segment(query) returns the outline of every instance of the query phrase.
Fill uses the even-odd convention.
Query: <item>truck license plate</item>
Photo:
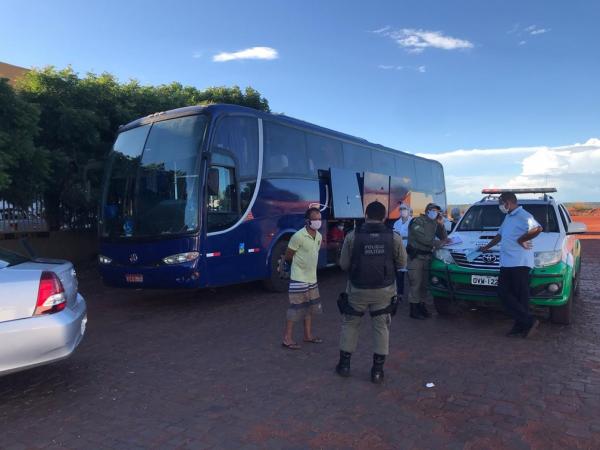
[[[143,275],[141,274],[126,274],[125,277],[127,282],[132,283],[141,283],[145,280],[143,280]]]
[[[488,276],[476,275],[472,275],[471,278],[471,284],[473,285],[492,286],[497,286],[498,284],[498,277],[496,276]]]

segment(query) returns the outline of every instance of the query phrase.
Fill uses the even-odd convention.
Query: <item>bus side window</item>
[[[267,175],[278,176],[286,176],[291,175],[304,176],[308,176],[308,160],[306,152],[306,140],[304,132],[294,128],[267,121],[265,121],[265,157],[266,171]]]
[[[348,143],[343,143],[344,161],[344,166],[346,169],[353,170],[357,172],[368,172],[372,171],[371,149],[366,147]]]
[[[338,168],[343,168],[343,159],[342,146],[341,142],[333,139],[318,135],[307,133],[307,141],[309,164],[309,169],[312,175],[317,176],[317,170],[321,169],[326,170],[330,169],[331,167]]]
[[[258,123],[256,118],[244,116],[228,116],[219,120],[211,148],[211,162],[212,166],[209,170],[209,175],[218,178],[218,188],[215,195],[211,195],[213,190],[209,184],[208,221],[208,231],[212,232],[226,229],[234,225],[245,212],[249,205],[257,184],[259,155],[258,142]],[[210,172],[214,170],[218,172]]]

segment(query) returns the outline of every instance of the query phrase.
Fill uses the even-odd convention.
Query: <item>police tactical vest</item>
[[[350,280],[353,286],[362,289],[375,289],[387,287],[395,283],[395,268],[393,252],[394,252],[393,232],[383,224],[375,223],[364,223],[355,233],[351,261],[350,276]]]

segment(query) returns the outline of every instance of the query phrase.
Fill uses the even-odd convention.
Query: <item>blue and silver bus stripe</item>
[[[257,198],[262,178],[264,146],[263,133],[263,122],[261,118],[257,118],[258,122],[258,141],[259,147],[257,180],[253,195],[249,204],[245,212],[235,224],[224,230],[207,233],[207,236],[212,236],[226,233],[236,228],[245,221],[253,206]]]

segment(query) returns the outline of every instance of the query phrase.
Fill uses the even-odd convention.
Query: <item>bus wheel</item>
[[[448,298],[442,297],[434,297],[433,299],[436,310],[440,316],[451,316],[456,315],[457,311],[457,306],[456,302]]]
[[[288,290],[289,282],[289,275],[283,271],[283,266],[285,254],[288,245],[288,241],[284,240],[280,240],[274,247],[271,254],[270,267],[270,277],[262,282],[267,290],[275,292],[285,292]]]
[[[571,293],[567,303],[561,306],[557,307],[550,307],[550,318],[552,323],[566,325],[570,324],[571,320],[573,299],[573,293]]]

